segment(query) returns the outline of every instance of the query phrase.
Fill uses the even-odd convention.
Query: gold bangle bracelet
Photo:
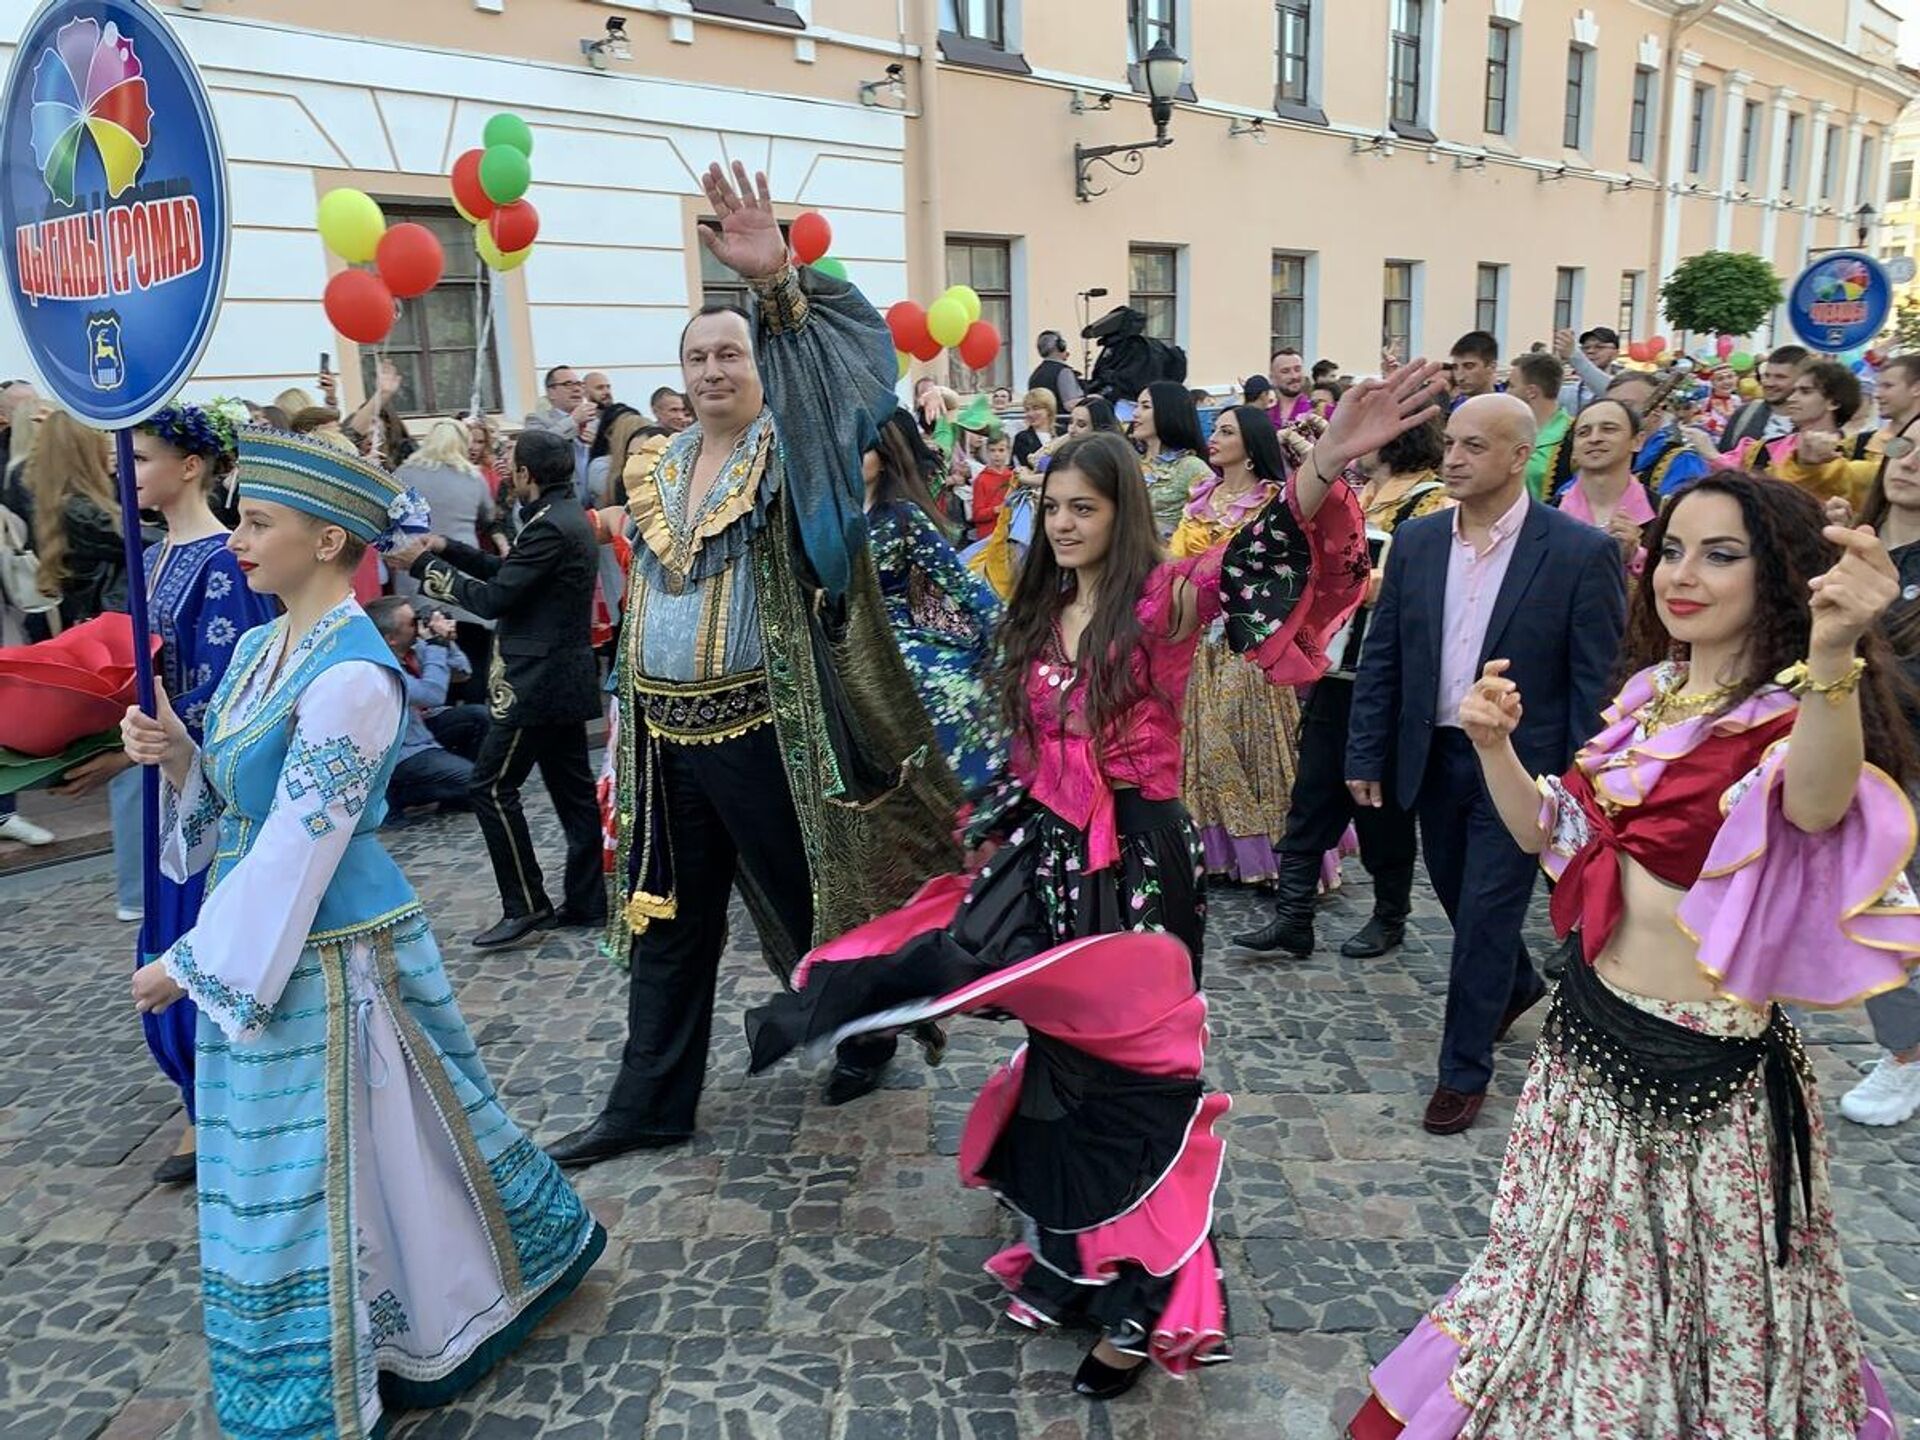
[[[1856,691],[1868,664],[1864,656],[1855,656],[1850,666],[1842,676],[1827,682],[1815,682],[1811,677],[1808,661],[1802,660],[1782,671],[1776,678],[1777,682],[1797,696],[1817,695],[1825,697],[1829,704],[1837,707],[1847,697]]]

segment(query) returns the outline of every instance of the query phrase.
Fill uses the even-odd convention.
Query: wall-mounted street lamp
[[[587,38],[580,41],[581,52],[591,67],[599,71],[606,71],[609,59],[631,60],[632,52],[624,17],[614,16],[606,20],[604,36],[596,38]]]
[[[1162,38],[1145,54],[1142,63],[1151,114],[1155,127],[1155,137],[1152,141],[1087,147],[1076,144],[1074,148],[1076,198],[1086,203],[1095,196],[1106,193],[1104,188],[1095,188],[1090,181],[1091,166],[1096,161],[1124,176],[1138,175],[1144,167],[1144,150],[1168,146],[1173,142],[1167,132],[1176,96],[1184,75],[1186,61]]]
[[[1863,203],[1853,216],[1856,228],[1858,248],[1865,249],[1868,245],[1874,223],[1878,213],[1870,203]]]

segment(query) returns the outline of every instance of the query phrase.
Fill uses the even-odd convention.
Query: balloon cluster
[[[418,297],[433,289],[444,271],[444,253],[438,238],[427,227],[410,222],[389,226],[379,204],[359,189],[343,188],[327,192],[318,203],[317,226],[323,241],[336,256],[354,266],[373,261],[376,270],[349,268],[333,276],[323,293],[323,306],[330,322],[343,337],[361,344],[375,344],[386,338],[396,320],[396,300]]]
[[[991,365],[1001,349],[1002,337],[995,326],[981,318],[982,306],[978,294],[969,286],[955,284],[925,308],[913,300],[901,300],[888,310],[886,320],[895,344],[900,370],[904,375],[909,356],[926,363],[937,358],[944,348],[954,348],[968,368],[982,371]]]
[[[453,201],[461,216],[474,226],[476,248],[482,261],[496,271],[509,272],[524,264],[537,237],[540,221],[534,206],[524,198],[532,180],[531,159],[534,139],[529,125],[518,115],[503,112],[490,118],[483,129],[483,148],[467,150],[456,160],[450,176]]]

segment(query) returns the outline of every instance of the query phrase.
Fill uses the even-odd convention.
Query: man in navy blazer
[[[1491,804],[1474,748],[1457,723],[1458,705],[1489,659],[1505,658],[1527,706],[1513,740],[1522,761],[1536,774],[1560,774],[1599,727],[1624,627],[1625,595],[1621,547],[1611,536],[1529,498],[1523,481],[1537,426],[1527,404],[1509,395],[1487,395],[1460,404],[1448,419],[1443,478],[1456,507],[1400,526],[1392,545],[1353,696],[1346,773],[1358,802],[1377,806],[1388,790],[1418,817],[1428,874],[1455,930],[1437,1085],[1422,1122],[1432,1134],[1458,1133],[1477,1117],[1492,1075],[1493,1045],[1545,991],[1521,937],[1538,863],[1515,844]]]

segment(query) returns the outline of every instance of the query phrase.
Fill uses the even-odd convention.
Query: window
[[[1475,309],[1475,328],[1490,333],[1498,339],[1502,338],[1504,314],[1504,297],[1507,266],[1483,263],[1477,266]]]
[[[749,309],[750,292],[746,281],[714,258],[705,245],[696,238],[694,243],[699,256],[700,276],[702,290],[701,305],[727,304]],[[716,228],[720,222],[714,217],[703,217],[696,222],[699,227]],[[788,234],[788,222],[781,222],[782,236]]]
[[[795,29],[805,29],[805,20],[795,9],[776,0],[691,0],[692,13],[755,21]]]
[[[1584,149],[1587,135],[1589,73],[1591,50],[1578,45],[1569,46],[1567,62],[1565,108],[1563,123],[1563,146],[1569,149]]]
[[[365,346],[359,354],[368,395],[373,391],[378,358],[391,360],[403,379],[393,403],[402,416],[463,414],[473,402],[476,385],[476,352],[483,327],[489,336],[478,380],[480,405],[489,412],[502,409],[497,355],[489,328],[482,325],[488,298],[487,278],[476,252],[473,226],[460,218],[450,205],[382,203],[390,224],[408,220],[428,227],[442,243],[446,265],[440,284],[421,297],[400,301],[395,327],[382,347]]]
[[[1129,305],[1146,316],[1145,335],[1172,343],[1177,335],[1177,250],[1169,247],[1132,246],[1129,250]]]
[[[1835,197],[1840,178],[1843,132],[1836,126],[1828,125],[1822,159],[1819,195],[1822,200],[1832,201]]]
[[[1006,42],[1004,0],[941,0],[941,29],[960,38],[981,43],[994,48],[1004,48]]]
[[[1795,112],[1788,116],[1782,157],[1781,174],[1781,190],[1783,195],[1790,195],[1794,188],[1797,177],[1803,117]]]
[[[1142,59],[1155,44],[1163,40],[1172,48],[1179,49],[1175,13],[1175,0],[1129,0],[1129,26],[1135,61]]]
[[[1425,0],[1394,0],[1390,59],[1391,119],[1397,125],[1417,127],[1424,125],[1424,105],[1422,65],[1425,30]]]
[[[1505,136],[1509,131],[1513,32],[1512,27],[1494,21],[1488,27],[1488,49],[1486,69],[1483,128],[1489,133]]]
[[[1891,203],[1903,203],[1911,199],[1913,188],[1914,160],[1908,159],[1893,161],[1889,170],[1886,200]]]
[[[1876,157],[1874,136],[1862,135],[1860,145],[1856,191],[1853,202],[1856,208],[1869,203],[1872,198],[1874,164]]]
[[[1313,106],[1311,76],[1312,12],[1311,0],[1278,0],[1278,78],[1275,104],[1308,107]]]
[[[1404,361],[1412,356],[1413,345],[1415,290],[1415,262],[1387,261],[1384,266],[1382,333],[1383,345]]]
[[[1287,347],[1305,352],[1310,255],[1274,252],[1271,261],[1271,314],[1269,355]]]
[[[1561,267],[1556,269],[1554,312],[1554,325],[1556,329],[1575,329],[1579,317],[1581,269]]]
[[[1619,311],[1616,329],[1624,345],[1636,333],[1642,272],[1628,271],[1621,274],[1619,301]]]
[[[1696,176],[1702,175],[1707,168],[1712,129],[1712,114],[1713,92],[1707,86],[1696,83],[1693,90],[1688,145],[1687,174]]]
[[[1013,334],[1010,242],[1000,239],[949,236],[946,246],[947,284],[971,286],[981,299],[981,319],[993,325],[1004,338]],[[971,370],[952,352],[952,375],[956,390],[975,392],[1013,383],[1011,348],[1004,344],[992,364],[985,370]]]
[[[1738,182],[1743,185],[1752,185],[1757,155],[1761,108],[1759,101],[1746,101],[1743,109],[1738,168]]]
[[[1649,140],[1653,111],[1653,98],[1656,73],[1652,68],[1642,66],[1635,69],[1630,113],[1629,162],[1644,165],[1648,160]]]

